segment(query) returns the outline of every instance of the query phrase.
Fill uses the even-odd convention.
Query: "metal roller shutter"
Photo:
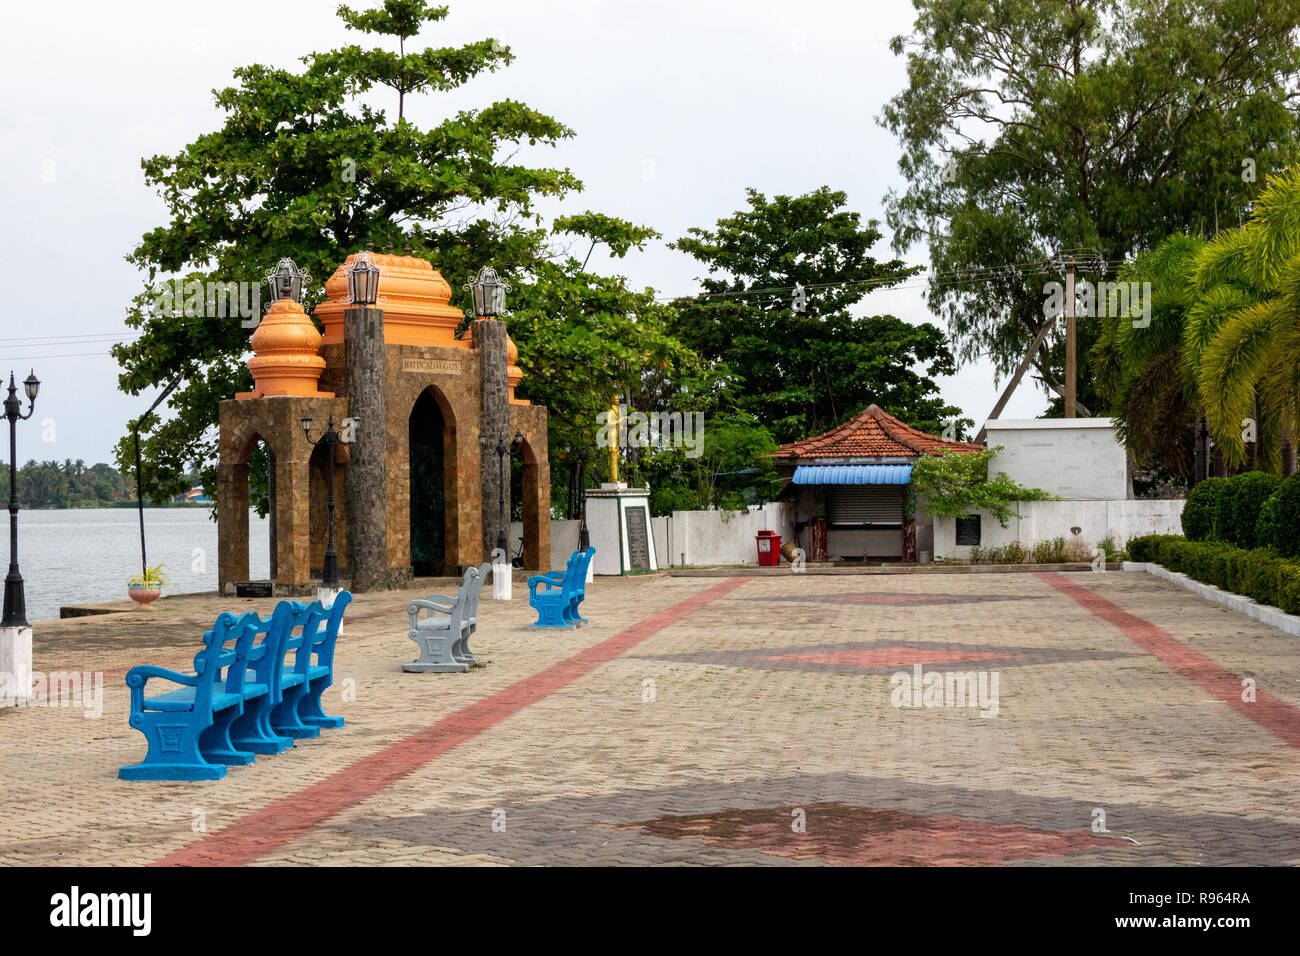
[[[837,526],[902,525],[902,489],[896,485],[859,485],[855,486],[833,486],[829,499],[829,513],[830,523]]]

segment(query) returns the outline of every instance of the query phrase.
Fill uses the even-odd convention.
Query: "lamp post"
[[[5,582],[3,602],[3,615],[0,619],[0,628],[25,628],[29,626],[26,619],[24,585],[18,562],[18,506],[16,492],[16,422],[31,418],[40,383],[33,371],[24,381],[24,390],[29,402],[28,414],[21,414],[21,400],[16,397],[17,390],[12,370],[8,391],[8,396],[4,403],[4,417],[9,421],[10,443],[10,491],[8,508],[10,516],[10,563]]]
[[[590,545],[586,516],[585,474],[588,458],[588,450],[584,445],[579,454],[579,471],[578,492],[581,497],[581,505],[579,539],[579,550],[585,552]]]
[[[320,439],[314,441],[310,438],[311,416],[303,416],[300,420],[307,441],[313,448],[323,444],[327,446],[329,462],[328,477],[328,500],[327,544],[322,567],[322,588],[335,589],[339,588],[338,577],[337,556],[334,543],[333,532],[335,505],[335,450],[340,441],[339,436],[334,427],[332,412],[329,417],[326,431]]]

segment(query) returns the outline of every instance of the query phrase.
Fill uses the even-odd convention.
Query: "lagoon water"
[[[24,580],[28,620],[34,622],[59,617],[59,606],[125,599],[127,595],[126,579],[141,570],[138,511],[126,508],[24,511],[19,512],[19,563]],[[164,594],[211,591],[217,588],[217,528],[208,508],[146,508],[144,512],[148,564],[162,563],[171,583],[164,590]],[[266,578],[269,573],[269,523],[251,512],[249,526],[251,579]],[[3,533],[0,537],[0,567],[8,569],[8,515],[1,513]]]

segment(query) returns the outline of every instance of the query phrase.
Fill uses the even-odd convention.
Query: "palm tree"
[[[1206,242],[1187,235],[1172,235],[1119,269],[1119,282],[1151,283],[1150,324],[1145,324],[1131,305],[1127,314],[1100,317],[1100,336],[1089,354],[1096,390],[1109,404],[1118,435],[1138,463],[1158,465],[1172,474],[1191,477],[1194,427],[1200,413],[1196,380],[1184,360],[1184,335],[1188,312],[1195,300],[1190,277],[1197,257]]]
[[[1185,372],[1195,377],[1199,399],[1210,430],[1229,465],[1239,467],[1246,462],[1244,434],[1249,420],[1255,420],[1261,467],[1274,472],[1280,468],[1280,435],[1294,433],[1300,392],[1300,214],[1300,171],[1290,170],[1270,178],[1245,226],[1223,232],[1205,245],[1197,257],[1191,276],[1195,300],[1189,310],[1184,335]]]

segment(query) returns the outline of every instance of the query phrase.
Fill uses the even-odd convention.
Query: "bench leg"
[[[200,751],[208,762],[229,765],[246,765],[255,762],[255,753],[237,748],[230,736],[231,727],[240,715],[241,708],[233,706],[214,713],[214,723],[201,734],[199,740]]]
[[[534,605],[534,609],[538,611],[539,615],[538,621],[527,627],[536,628],[550,627],[571,629],[575,626],[565,620],[563,612],[566,606],[556,602],[545,602]]]
[[[332,675],[325,675],[314,680],[299,704],[298,710],[300,718],[305,725],[326,728],[337,728],[344,726],[344,717],[327,715],[323,710],[321,704],[321,695],[332,683]]]
[[[297,739],[320,737],[320,728],[305,723],[299,715],[299,704],[305,696],[307,688],[304,683],[284,689],[282,702],[275,708],[271,716],[271,721],[274,731],[278,734]]]
[[[416,641],[421,647],[421,654],[416,661],[403,664],[403,671],[415,673],[455,673],[466,672],[469,668],[468,664],[456,658],[453,654],[453,649],[459,638],[452,636],[449,631],[431,635],[421,633]]]
[[[268,694],[245,701],[245,713],[235,720],[231,728],[231,740],[238,749],[258,754],[279,754],[293,746],[293,738],[286,736],[276,735],[269,720],[272,707]]]
[[[119,779],[130,781],[190,781],[222,779],[226,776],[226,766],[207,762],[199,749],[200,729],[191,723],[183,723],[186,714],[146,714],[133,717],[132,724],[145,735],[149,749],[141,764],[120,767],[118,773]]]
[[[455,644],[452,649],[453,658],[472,667],[477,666],[478,662],[468,646],[468,641],[472,632],[467,629],[462,634],[460,638]]]

